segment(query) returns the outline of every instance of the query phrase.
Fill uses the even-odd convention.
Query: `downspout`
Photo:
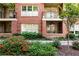
[[[42,32],[42,25],[44,24],[42,24],[43,12],[41,14],[41,35],[43,35]]]

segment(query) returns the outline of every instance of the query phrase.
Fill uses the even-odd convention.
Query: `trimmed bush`
[[[9,37],[4,36],[0,36],[0,39],[5,39]]]
[[[63,37],[54,37],[53,40],[65,40],[65,38]]]
[[[72,40],[76,40],[76,38],[75,34],[71,33],[69,35],[69,39]],[[68,34],[67,33],[66,38],[68,38]]]
[[[36,42],[38,43],[32,43],[29,48],[28,53],[28,55],[35,56],[52,56],[57,55],[57,50],[58,52],[57,48],[53,47],[51,44],[47,43],[42,43]]]
[[[18,33],[14,33],[13,36],[20,36],[22,34]]]
[[[77,41],[75,42],[73,42],[72,48],[78,50],[79,50],[79,42]]]
[[[58,48],[62,45],[61,44],[58,40],[56,40],[52,43],[52,47],[53,46],[57,48]]]
[[[42,38],[42,35],[40,33],[32,32],[24,32],[20,35],[24,36],[24,38],[29,39],[31,39]]]
[[[0,45],[0,55],[26,55],[26,53],[28,49],[28,44],[25,40],[16,38],[17,37],[11,37],[3,41],[3,44]]]

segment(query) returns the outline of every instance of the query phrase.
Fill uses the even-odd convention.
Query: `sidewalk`
[[[52,42],[54,41],[44,40],[26,40],[29,42],[37,42],[48,43]],[[60,41],[61,45],[68,45],[68,41]],[[72,42],[75,42],[73,41],[69,41],[69,45],[72,46]]]

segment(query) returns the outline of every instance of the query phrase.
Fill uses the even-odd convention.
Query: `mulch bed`
[[[79,50],[75,50],[71,48],[73,47],[69,47],[69,48],[68,50],[68,46],[61,46],[61,50],[60,48],[59,51],[58,55],[61,56],[79,56]]]

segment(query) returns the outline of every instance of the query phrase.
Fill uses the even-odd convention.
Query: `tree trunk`
[[[68,33],[67,34],[67,38],[68,50],[69,52],[69,45],[70,47],[69,43],[70,37],[69,39],[70,29],[71,28],[67,22],[67,29]]]
[[[69,51],[69,39],[70,41],[69,34],[70,34],[69,31],[68,29],[68,32],[67,37],[68,35],[67,39],[68,49]]]

